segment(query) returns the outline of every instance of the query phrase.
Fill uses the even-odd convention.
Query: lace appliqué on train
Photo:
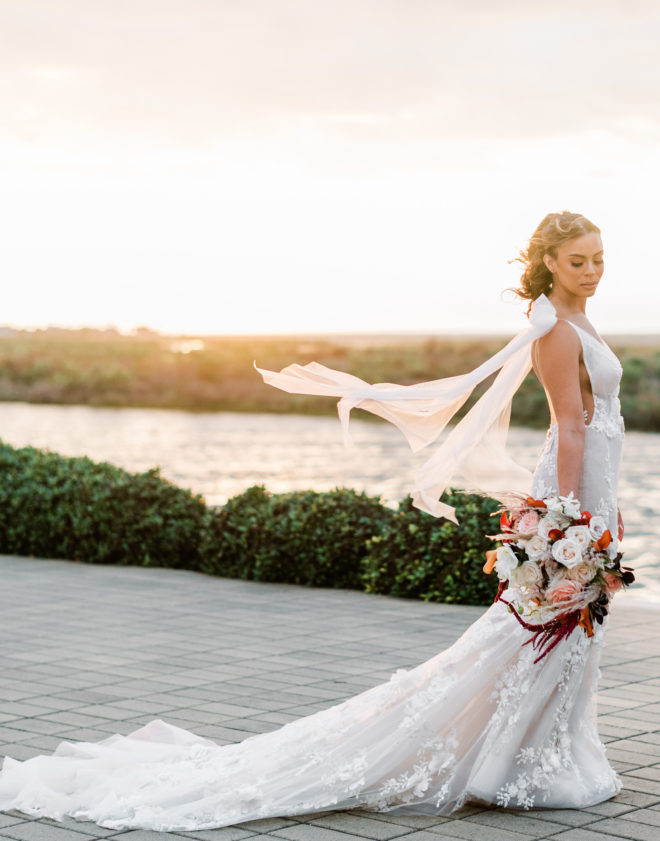
[[[445,800],[449,791],[451,780],[455,771],[458,741],[453,728],[445,738],[431,738],[423,744],[416,754],[416,761],[411,769],[404,771],[396,777],[389,778],[374,792],[367,795],[365,805],[367,811],[389,811],[392,807],[414,802],[422,797],[432,788],[434,792],[434,802],[438,808]]]
[[[543,806],[549,797],[559,775],[570,769],[573,773],[577,771],[572,741],[570,720],[577,697],[574,683],[584,665],[587,646],[599,644],[603,628],[599,628],[597,633],[591,641],[578,629],[570,636],[570,648],[562,653],[562,667],[556,686],[556,696],[554,703],[553,725],[546,739],[539,745],[522,746],[514,758],[521,771],[514,778],[499,788],[496,794],[497,804],[504,807],[517,807],[527,810],[535,806]],[[529,657],[521,658],[518,664],[503,676],[502,685],[498,688],[499,700],[497,716],[507,722],[503,734],[514,732],[525,703],[525,698],[531,687],[526,675],[530,665]],[[603,774],[603,787],[612,782],[609,774]]]

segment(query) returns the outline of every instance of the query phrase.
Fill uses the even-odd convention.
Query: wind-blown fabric
[[[531,368],[531,344],[552,329],[557,320],[556,310],[548,298],[542,293],[533,303],[530,315],[530,325],[511,339],[507,345],[475,369],[465,374],[412,385],[384,383],[370,384],[353,375],[332,369],[315,362],[304,365],[292,364],[277,373],[256,367],[266,383],[291,393],[339,397],[338,410],[346,445],[350,443],[349,420],[352,408],[364,409],[394,424],[404,434],[413,451],[418,451],[435,441],[478,384],[499,369],[499,373],[490,387],[451,431],[433,454],[416,472],[411,493],[414,506],[434,516],[457,521],[454,508],[440,501],[441,493],[451,484],[469,491],[489,495],[505,503],[511,500],[511,492],[530,492],[533,473],[512,459],[506,448],[512,398]]]

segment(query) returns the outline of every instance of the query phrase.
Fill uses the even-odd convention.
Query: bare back
[[[532,344],[531,355],[533,369],[539,381],[544,388],[549,407],[551,423],[581,424],[589,421],[593,414],[594,404],[592,387],[580,340],[572,326],[566,323],[567,319],[558,319],[554,328]]]

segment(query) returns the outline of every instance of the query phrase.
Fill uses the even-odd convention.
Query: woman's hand
[[[617,506],[617,512],[618,534],[618,540],[621,541],[624,535],[624,527],[623,522],[619,508]]]

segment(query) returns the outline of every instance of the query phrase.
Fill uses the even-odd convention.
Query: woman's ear
[[[546,267],[550,273],[553,273],[553,270],[550,264],[551,260],[550,259],[547,255],[544,255],[543,258],[544,264],[545,262]]]

